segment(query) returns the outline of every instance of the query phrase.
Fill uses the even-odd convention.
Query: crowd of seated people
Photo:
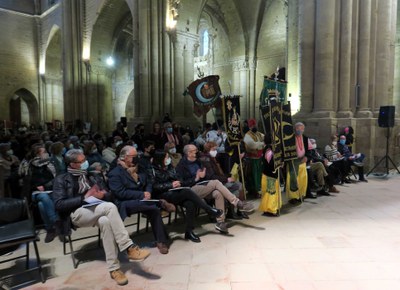
[[[262,196],[259,210],[267,216],[278,216],[282,203],[280,185],[285,178],[275,171],[271,138],[269,134],[264,135],[257,131],[257,123],[253,119],[248,122],[247,141],[233,146],[227,142],[226,134],[218,123],[205,125],[205,130],[194,133],[188,125],[184,128],[167,118],[164,123],[154,122],[151,133],[146,134],[143,124],[138,124],[133,135],[129,137],[122,123],[118,123],[111,136],[107,137],[98,134],[93,134],[52,131],[40,133],[26,131],[3,137],[0,146],[0,164],[4,173],[2,177],[6,190],[2,190],[2,197],[7,196],[19,198],[26,196],[39,212],[46,232],[45,242],[49,243],[59,235],[62,241],[76,227],[98,226],[101,230],[107,264],[111,277],[120,285],[125,285],[127,280],[119,265],[117,251],[126,252],[130,260],[139,261],[145,259],[150,254],[147,250],[139,248],[129,237],[123,223],[126,217],[139,212],[146,215],[151,225],[156,245],[161,254],[168,254],[170,241],[162,219],[162,211],[173,212],[178,207],[185,208],[185,222],[184,239],[197,243],[202,241],[195,232],[196,214],[200,208],[215,221],[215,229],[222,234],[228,234],[226,219],[245,219],[254,209],[253,204],[247,201],[245,191],[249,180],[254,191]],[[292,165],[284,164],[287,181],[287,193],[292,201],[299,199],[339,192],[334,184],[347,182],[351,166],[357,166],[360,180],[364,180],[362,168],[364,154],[353,154],[346,144],[346,137],[341,135],[339,145],[337,136],[332,137],[332,141],[325,149],[325,155],[318,152],[316,141],[303,135],[305,125],[299,122],[296,126],[296,143],[298,158]],[[250,168],[255,167],[248,180],[242,180],[233,171],[241,161],[252,160]],[[317,195],[311,194],[310,187],[315,182]],[[24,183],[28,183],[28,192],[23,191]],[[301,176],[296,174],[303,169]]]

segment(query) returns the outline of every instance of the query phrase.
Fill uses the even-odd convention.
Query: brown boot
[[[118,269],[111,272],[110,273],[111,278],[115,280],[118,285],[122,286],[128,284],[128,280],[124,273],[119,269]]]
[[[139,246],[132,246],[127,249],[127,251],[128,257],[130,261],[135,262],[139,262],[145,260],[150,254],[150,252],[148,250],[144,249],[140,249]]]
[[[160,204],[161,208],[168,212],[175,212],[176,210],[176,208],[174,204],[170,203],[163,199],[160,199]]]
[[[329,188],[329,192],[335,193],[339,193],[340,191],[335,188],[337,187],[333,186]]]

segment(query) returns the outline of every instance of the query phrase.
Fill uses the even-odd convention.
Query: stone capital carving
[[[248,70],[249,68],[249,62],[246,60],[237,60],[233,62],[233,70],[235,71],[239,71]]]

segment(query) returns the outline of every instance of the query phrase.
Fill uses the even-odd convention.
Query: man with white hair
[[[184,184],[186,184],[201,198],[211,198],[215,199],[215,207],[225,212],[225,199],[240,210],[246,211],[250,212],[254,210],[252,205],[241,201],[233,194],[218,180],[204,180],[206,173],[206,169],[202,167],[201,163],[197,157],[198,149],[195,145],[189,144],[184,147],[184,156],[179,163],[176,168],[177,173],[183,178]],[[228,233],[228,228],[225,222],[225,216],[223,213],[217,220],[215,227],[220,233]]]
[[[123,220],[128,216],[140,212],[148,216],[156,241],[157,247],[161,254],[167,254],[169,250],[167,245],[168,239],[164,225],[161,217],[160,210],[155,204],[143,201],[151,198],[152,185],[146,172],[140,172],[138,168],[138,153],[134,146],[124,146],[120,152],[118,160],[118,165],[108,173],[108,182],[110,189],[114,196],[121,216]],[[159,200],[159,205],[169,212],[176,210],[175,206],[163,200]]]

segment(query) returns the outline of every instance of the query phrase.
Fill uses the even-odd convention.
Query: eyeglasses
[[[127,157],[131,157],[134,158],[139,156],[137,155],[124,155]]]
[[[81,164],[85,162],[86,160],[86,158],[81,161],[74,161],[73,163]]]

